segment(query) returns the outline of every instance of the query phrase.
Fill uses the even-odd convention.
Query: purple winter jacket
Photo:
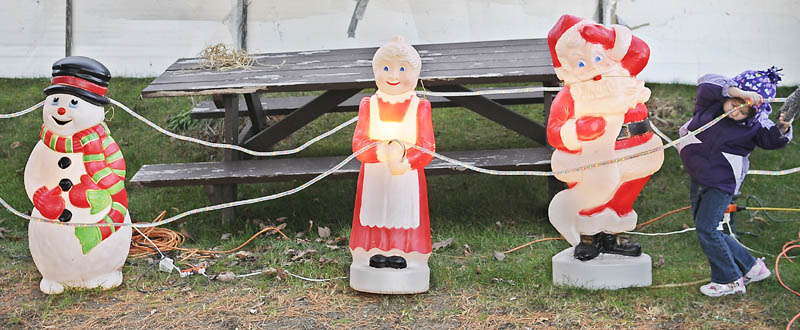
[[[695,181],[705,186],[714,187],[732,194],[737,192],[749,168],[749,156],[756,146],[766,149],[777,149],[785,146],[792,140],[792,127],[785,134],[781,133],[777,125],[768,118],[771,110],[759,112],[748,120],[736,121],[727,117],[704,131],[678,144],[677,148],[686,170]],[[731,79],[719,75],[707,74],[698,79],[698,91],[693,117],[679,129],[681,137],[709,122],[723,113],[723,104],[729,97],[728,88],[737,85]]]

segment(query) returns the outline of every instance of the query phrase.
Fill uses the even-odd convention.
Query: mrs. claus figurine
[[[54,62],[51,85],[44,90],[46,96],[40,140],[33,149],[25,169],[24,180],[26,191],[34,206],[32,216],[69,223],[130,223],[127,207],[127,194],[124,186],[125,164],[121,151],[104,122],[104,106],[110,102],[106,96],[110,73],[106,67],[95,60],[86,57],[72,56]],[[128,254],[132,228],[125,226],[77,227],[62,226],[40,222],[31,222],[29,226],[29,247],[34,261],[43,278],[39,285],[42,292],[49,294],[61,293],[67,287],[108,289],[120,285],[122,281],[121,269]]]
[[[375,142],[379,143],[357,157],[362,163],[359,175],[352,230],[349,244],[353,259],[351,267],[350,286],[358,291],[387,294],[400,294],[428,291],[430,271],[427,263],[431,252],[431,243],[426,181],[423,169],[432,160],[432,156],[410,147],[414,145],[430,150],[435,150],[430,101],[416,97],[415,89],[421,68],[421,60],[417,51],[401,37],[395,35],[389,42],[378,49],[373,57],[372,66],[378,90],[374,96],[364,98],[360,103],[358,123],[353,137],[353,151],[357,151]]]

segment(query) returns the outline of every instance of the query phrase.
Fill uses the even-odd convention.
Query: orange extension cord
[[[683,211],[690,209],[690,206],[686,206],[675,210],[670,211],[659,216],[637,225],[636,230],[662,219],[670,215]],[[503,253],[507,254],[521,249],[536,243],[547,241],[556,240],[564,240],[564,237],[551,237],[545,238],[535,240],[505,251]]]
[[[206,250],[179,247],[185,240],[184,235],[169,229],[160,227],[149,227],[141,230],[141,235],[137,230],[133,233],[129,255],[132,258],[139,258],[159,253],[153,249],[152,245],[155,244],[160,251],[164,252],[174,250],[187,252],[189,253],[178,262],[183,261],[197,254],[211,255],[212,254],[227,254],[235,252],[244,247],[261,234],[272,231],[276,232],[288,240],[289,238],[276,227],[267,227],[258,232],[246,241],[237,247],[232,249],[222,251]],[[160,221],[167,213],[163,211],[153,222]],[[145,237],[145,236],[151,240],[149,241]]]
[[[800,293],[794,290],[784,283],[780,275],[779,268],[779,263],[782,257],[787,259],[790,262],[794,262],[786,255],[789,251],[796,248],[800,248],[800,239],[788,242],[784,245],[781,252],[776,259],[775,264],[775,270],[776,276],[782,286],[789,291],[795,295],[800,296]],[[800,312],[791,319],[787,325],[786,330],[790,329],[792,324],[800,317]],[[797,235],[800,236],[800,231]]]
[[[789,251],[796,248],[800,248],[800,239],[788,242],[784,245],[781,252],[776,259],[775,264],[775,274],[780,284],[786,289],[795,295],[800,296],[800,292],[794,290],[784,283],[780,275],[779,264],[781,258],[785,258],[790,262],[794,262],[786,255]],[[690,209],[690,205],[682,208],[676,209],[665,213],[657,217],[637,225],[635,229],[639,229],[650,224],[662,219],[667,216]],[[504,251],[505,254],[513,252],[534,244],[541,242],[553,240],[563,240],[563,237],[551,237],[547,238],[537,239],[517,247]],[[653,286],[650,288],[661,288],[685,286],[698,284],[708,281],[704,279],[699,281],[690,282],[678,284],[670,284],[657,286]],[[788,322],[786,329],[789,330],[794,322],[800,318],[800,312]],[[736,211],[737,206],[732,203],[732,207],[729,207],[729,211]],[[763,208],[750,208],[753,209],[765,209]],[[800,238],[800,231],[798,235]]]
[[[286,239],[290,239],[276,227],[267,227],[258,232],[246,241],[235,248],[222,251],[207,250],[184,248],[179,246],[185,241],[185,237],[181,234],[172,230],[160,227],[152,227],[141,230],[142,234],[146,235],[162,252],[174,250],[189,252],[181,261],[183,261],[197,254],[226,254],[235,252],[244,247],[257,237],[266,232],[273,231],[277,232]],[[132,258],[139,258],[158,253],[149,246],[153,245],[148,241],[138,232],[134,232],[129,256]],[[786,255],[789,251],[796,248],[800,248],[800,239],[788,242],[784,245],[781,252],[776,259],[775,264],[775,270],[776,276],[782,286],[795,295],[800,296],[800,292],[794,290],[784,283],[780,276],[779,263],[782,257],[787,259],[790,262],[794,262]],[[637,225],[635,229],[639,229],[662,219],[670,215],[690,209],[690,206],[687,206],[667,212],[659,216]],[[505,254],[511,253],[536,243],[555,240],[563,240],[563,237],[548,237],[534,240],[525,244],[510,249],[503,252]],[[790,329],[792,324],[800,317],[800,312],[789,321],[786,330]],[[678,286],[691,285],[707,281],[704,280],[671,286]],[[159,221],[165,216],[166,212],[164,210],[153,222]]]

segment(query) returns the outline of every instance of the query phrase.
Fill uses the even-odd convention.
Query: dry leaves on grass
[[[503,261],[504,260],[506,256],[503,252],[495,251],[494,254],[495,259],[499,261]]]
[[[318,233],[320,238],[326,238],[330,236],[331,234],[331,230],[329,227],[325,226],[326,227],[318,227]]]
[[[447,247],[448,246],[454,241],[454,236],[443,241],[435,243],[432,245],[432,249],[435,250],[436,250]]]
[[[287,248],[284,252],[285,255],[290,256],[290,261],[295,262],[311,255],[312,254],[317,252],[317,250],[312,248],[307,249],[303,250],[297,250],[289,248]]]

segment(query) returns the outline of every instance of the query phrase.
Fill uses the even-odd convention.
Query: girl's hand
[[[757,105],[763,102],[763,97],[759,94],[755,92],[750,92],[742,90],[737,87],[731,86],[728,90],[729,95],[733,97],[740,98],[750,102],[751,107]]]
[[[743,97],[747,100],[749,100],[751,104],[749,105],[754,106],[755,106],[763,102],[763,97],[759,94],[755,92],[745,92]]]
[[[780,130],[783,134],[786,134],[791,126],[792,123],[794,119],[788,121],[784,121],[785,113],[781,113],[778,120],[778,126]]]

